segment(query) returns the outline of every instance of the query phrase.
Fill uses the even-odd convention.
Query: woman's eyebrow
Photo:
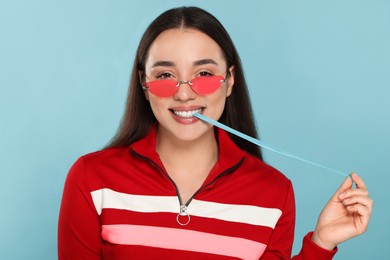
[[[199,66],[203,65],[212,64],[218,66],[218,64],[215,60],[211,59],[200,59],[202,60],[197,60],[193,62],[193,66]],[[158,61],[153,64],[152,67],[160,67],[158,66],[165,67],[174,67],[175,65],[175,63],[171,61],[167,61],[161,60],[163,61]]]
[[[175,63],[170,61],[159,61],[155,62],[152,66],[152,67],[156,67],[160,66],[165,67],[174,67],[175,65]]]
[[[215,60],[211,59],[200,59],[202,60],[198,60],[193,62],[193,66],[198,66],[202,65],[211,64],[218,66],[218,64]]]

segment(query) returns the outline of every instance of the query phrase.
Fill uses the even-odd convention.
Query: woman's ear
[[[235,73],[234,66],[233,64],[228,70],[228,74],[226,78],[227,88],[227,97],[231,95],[233,89]]]
[[[145,80],[144,71],[138,70],[138,73],[139,81],[142,87],[143,84],[145,84]],[[146,90],[144,90],[144,94],[146,99],[149,100],[148,91]]]

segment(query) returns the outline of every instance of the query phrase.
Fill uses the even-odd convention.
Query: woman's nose
[[[187,100],[191,100],[195,98],[196,98],[197,94],[196,91],[195,93],[191,87],[192,83],[188,80],[183,80],[178,83],[179,85],[177,91],[174,95],[173,98],[176,100],[186,101]]]

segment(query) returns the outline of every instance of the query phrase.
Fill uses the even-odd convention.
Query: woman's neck
[[[178,166],[182,165],[188,167],[192,165],[197,165],[207,163],[211,163],[211,161],[213,166],[218,159],[218,146],[213,129],[209,129],[211,130],[194,140],[189,141],[185,140],[180,140],[171,136],[169,137],[165,136],[158,131],[157,134],[157,138],[156,151],[164,161],[169,162],[173,166]]]
[[[157,134],[157,141],[156,150],[160,157],[169,176],[173,179],[179,190],[183,201],[187,200],[200,188],[218,159],[218,145],[212,128],[209,132],[192,141],[185,141],[172,138],[161,138],[164,136]]]

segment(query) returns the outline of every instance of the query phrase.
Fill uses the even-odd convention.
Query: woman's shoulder
[[[83,172],[88,175],[92,172],[100,171],[100,169],[112,168],[112,166],[116,165],[120,165],[124,161],[128,160],[130,156],[130,152],[129,147],[117,147],[113,148],[108,148],[88,153],[81,156],[76,159],[71,168],[69,172],[75,171],[79,172]]]
[[[106,148],[88,153],[83,155],[78,158],[78,160],[83,160],[83,161],[88,163],[93,162],[93,163],[120,158],[122,158],[125,156],[129,156],[130,152],[128,145],[127,147],[118,147]]]
[[[114,176],[116,171],[126,168],[125,162],[129,160],[130,154],[128,147],[119,147],[117,148],[112,148],[104,149],[85,154],[81,156],[74,162],[69,171],[67,177],[71,182],[80,183],[88,183],[89,189],[96,189],[101,186],[100,184],[105,182]]]

